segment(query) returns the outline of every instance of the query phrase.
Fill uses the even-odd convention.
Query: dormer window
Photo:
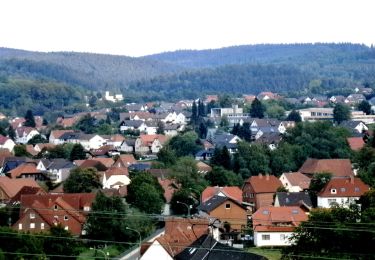
[[[331,189],[331,194],[336,194],[337,192],[337,190],[335,189]]]
[[[359,192],[360,191],[359,187],[355,187],[355,192]]]
[[[347,189],[343,187],[339,190],[341,190],[341,192],[345,192],[346,190]]]
[[[54,205],[54,210],[58,210],[58,206],[56,205]]]

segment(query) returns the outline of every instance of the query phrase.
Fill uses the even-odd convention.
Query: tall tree
[[[197,122],[198,120],[198,110],[197,105],[195,101],[193,101],[192,108],[191,122],[194,126]]]
[[[264,116],[265,109],[263,104],[256,98],[255,98],[253,102],[251,104],[250,113],[251,117],[258,118],[263,118]]]
[[[293,121],[297,123],[297,122],[301,122],[302,120],[301,116],[300,115],[296,110],[292,110],[289,114],[286,120],[291,121]]]
[[[31,110],[27,110],[27,111],[24,118],[25,118],[26,121],[25,121],[23,125],[29,127],[35,127],[36,125],[34,116]]]
[[[371,106],[368,101],[364,100],[362,102],[358,104],[358,108],[359,110],[364,112],[367,116],[368,115],[372,113]]]
[[[80,144],[74,144],[74,145],[70,153],[69,159],[72,161],[77,160],[82,160],[86,159],[86,153],[82,145]]]
[[[231,171],[229,171],[221,167],[214,166],[212,171],[206,174],[205,178],[209,181],[211,186],[238,186],[242,185],[242,178],[238,175]]]
[[[157,123],[157,132],[155,133],[159,134],[163,134],[164,136],[165,131],[165,127],[164,122],[160,121]]]
[[[199,98],[198,105],[198,117],[202,117],[206,116],[205,107],[204,103]]]
[[[14,128],[10,125],[8,129],[8,136],[10,139],[15,140],[16,136],[16,134]]]
[[[140,210],[146,213],[150,213],[159,214],[161,211],[164,204],[164,190],[161,186],[156,178],[147,172],[142,172],[131,175],[131,182],[128,186],[127,191],[128,189],[127,201]]]
[[[333,113],[334,121],[339,124],[342,122],[351,118],[351,114],[350,109],[347,105],[341,103],[337,103],[339,104],[336,104],[333,110]]]
[[[65,180],[63,190],[64,188],[64,192],[69,193],[79,193],[92,192],[93,190],[100,189],[102,186],[97,170],[94,168],[88,168],[84,169],[78,168],[74,168],[76,169],[71,170],[69,177]]]
[[[198,134],[199,138],[204,139],[206,138],[207,132],[208,130],[205,122],[203,121],[201,122],[200,122],[198,130]]]

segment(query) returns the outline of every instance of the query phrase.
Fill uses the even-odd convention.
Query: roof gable
[[[272,193],[276,192],[278,188],[282,186],[282,184],[279,179],[272,175],[268,175],[264,176],[260,174],[257,176],[252,176],[246,181],[245,185],[247,183],[251,185],[255,193]]]

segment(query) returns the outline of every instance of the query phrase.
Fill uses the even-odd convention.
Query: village
[[[211,95],[195,100],[183,100],[173,103],[163,102],[125,103],[122,95],[111,95],[107,92],[102,97],[115,106],[93,109],[88,105],[88,111],[60,116],[53,122],[48,123],[42,116],[34,116],[31,111],[17,117],[0,114],[2,132],[0,136],[0,186],[3,226],[9,227],[15,232],[39,234],[58,226],[76,238],[90,238],[107,259],[203,259],[201,255],[208,255],[213,259],[268,259],[247,248],[283,248],[293,245],[293,235],[301,224],[309,221],[309,217],[314,211],[335,208],[352,209],[355,205],[361,210],[362,197],[370,194],[374,186],[371,164],[375,158],[373,142],[375,117],[374,113],[375,99],[372,88],[356,87],[349,96],[309,96],[297,98],[283,97],[276,93],[267,92],[239,97]],[[139,214],[152,220],[154,224],[124,224],[125,235],[113,242],[129,242],[122,252],[111,253],[103,246],[111,242],[110,236],[87,220],[100,212],[98,199],[102,195],[107,198],[119,198],[130,216]],[[109,217],[120,218],[119,211],[110,211],[113,215],[95,219],[105,228]],[[341,105],[350,108],[346,116],[338,118],[335,109]],[[268,108],[278,108],[285,104],[284,109],[277,111]]]

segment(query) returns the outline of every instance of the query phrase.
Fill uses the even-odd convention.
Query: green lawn
[[[96,257],[95,254],[95,250],[93,249],[88,249],[82,252],[78,258],[78,260],[85,260],[100,259],[104,259],[104,254],[101,252],[103,252],[108,255],[107,259],[120,255],[122,252],[117,249],[117,248],[113,246],[109,246],[104,249],[96,250]]]
[[[248,252],[256,254],[261,255],[269,259],[270,260],[280,260],[281,258],[281,250],[279,249],[264,248],[250,247],[249,249],[248,247]]]

